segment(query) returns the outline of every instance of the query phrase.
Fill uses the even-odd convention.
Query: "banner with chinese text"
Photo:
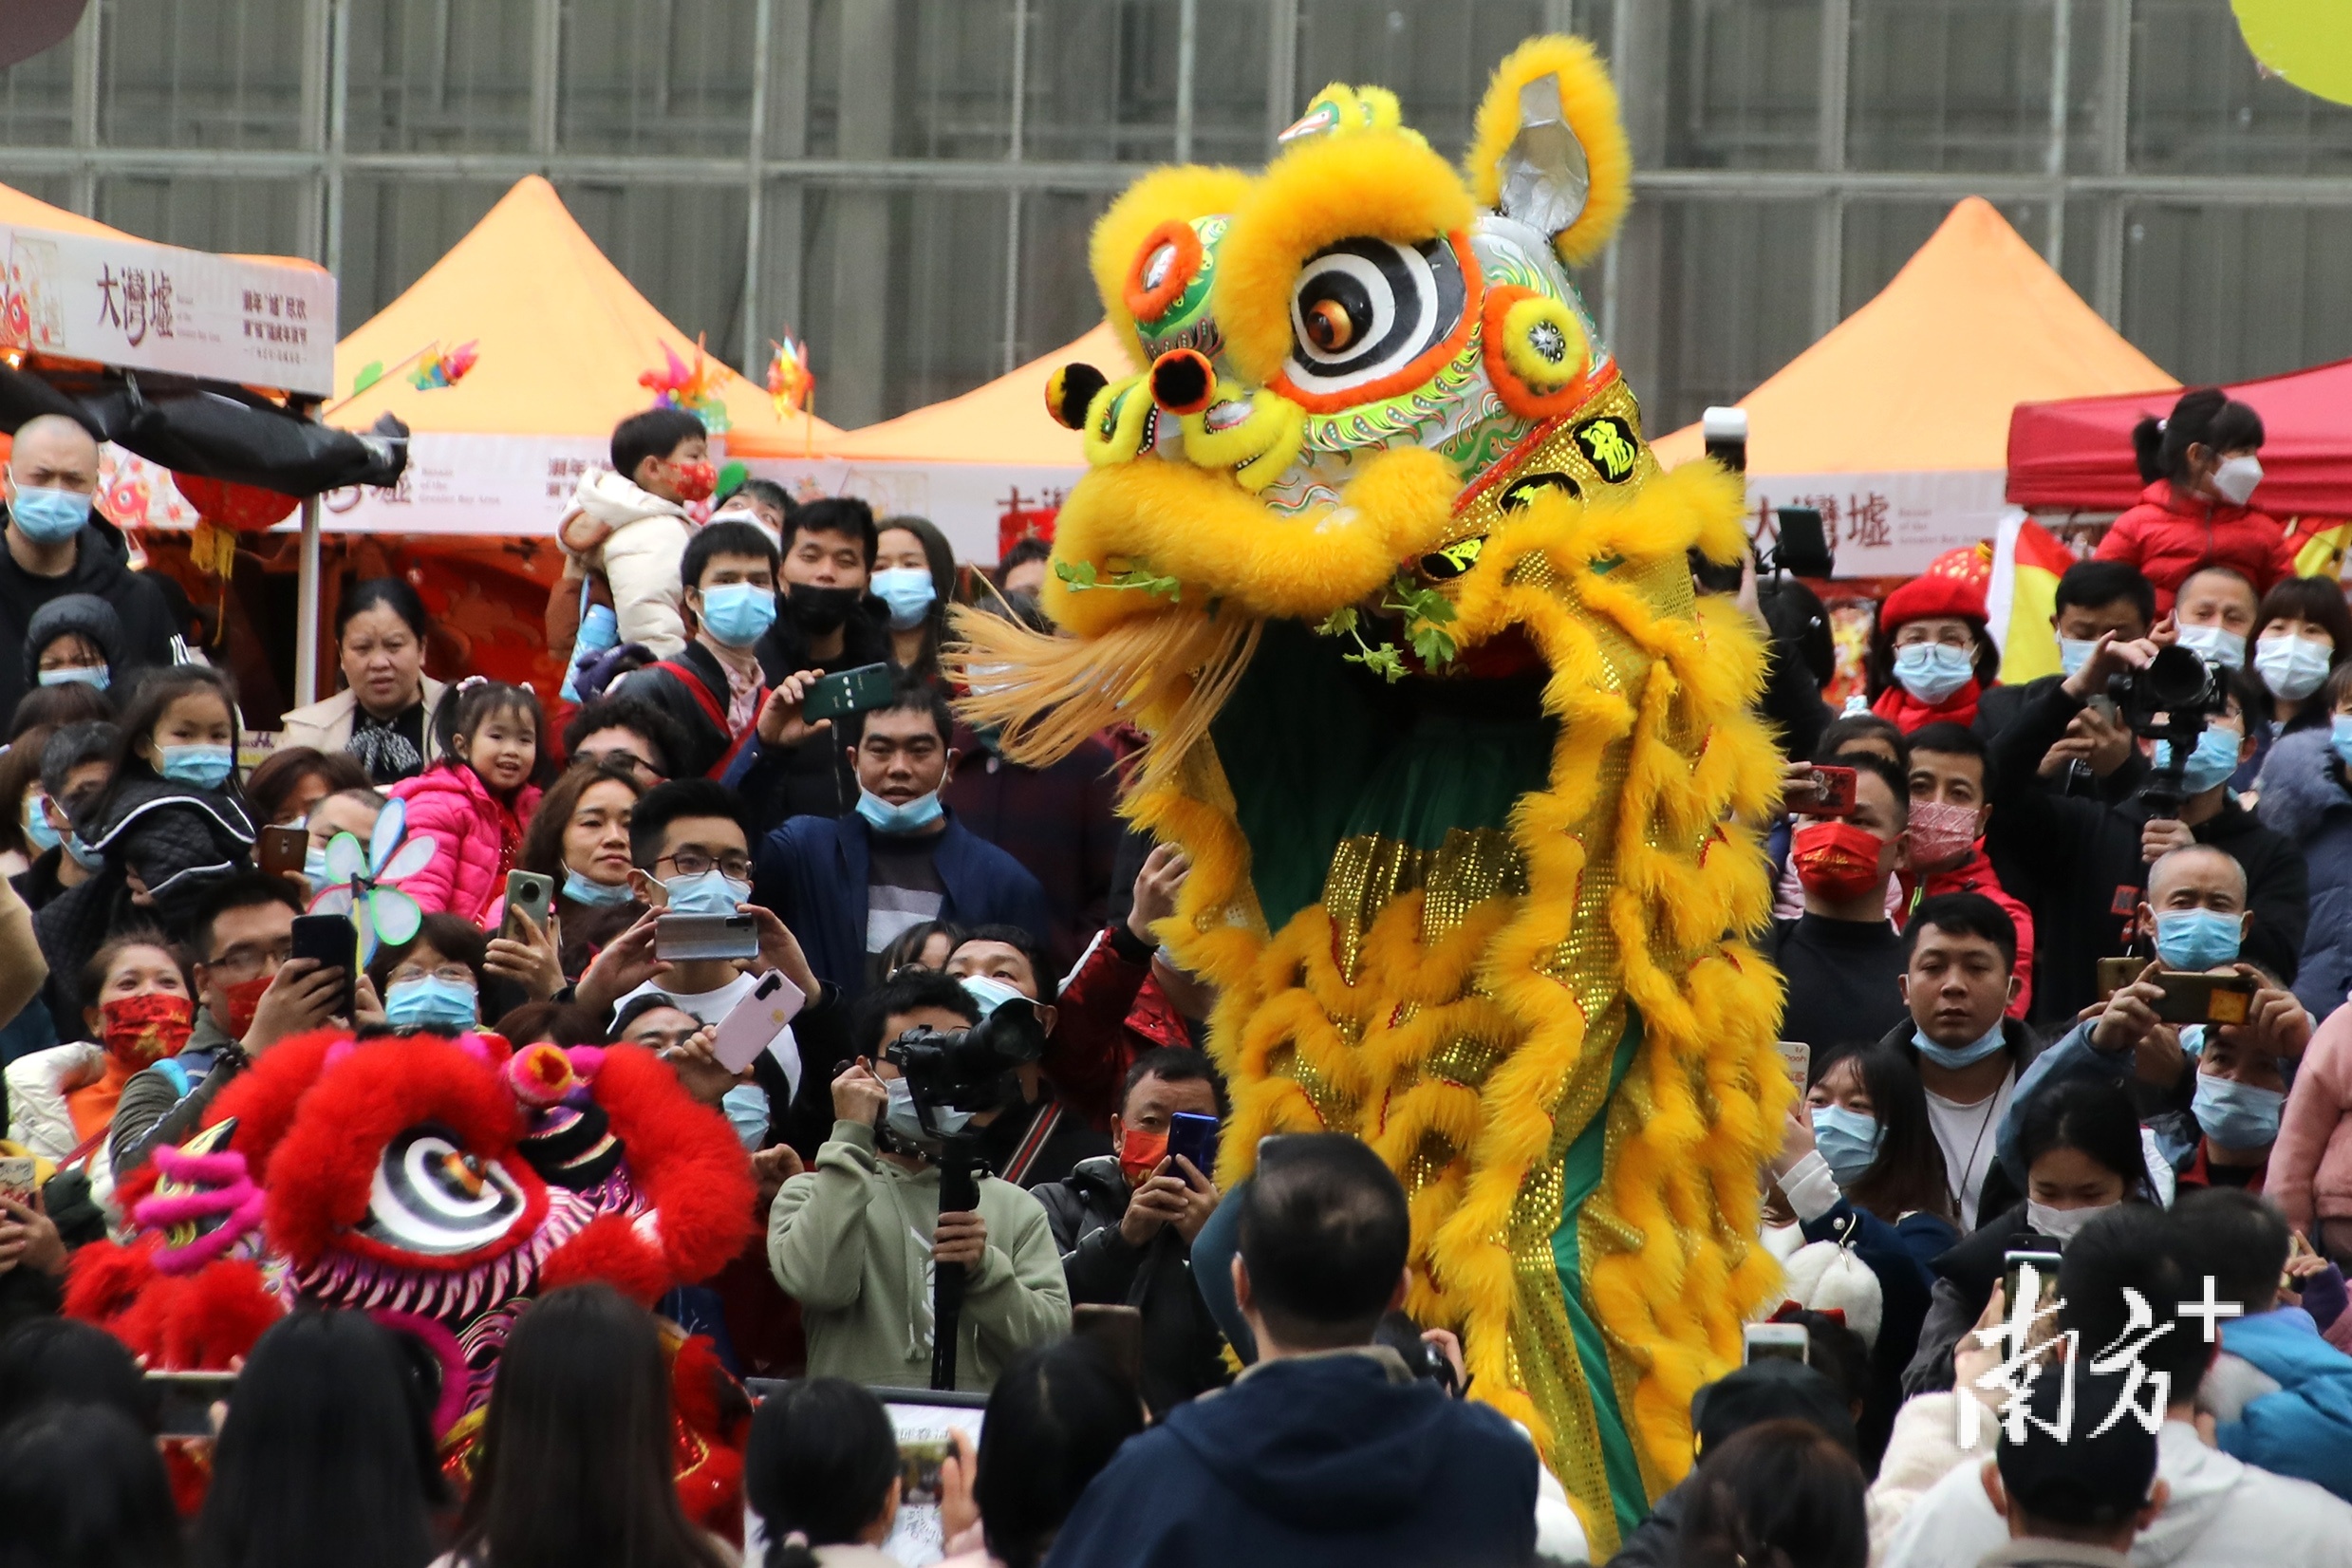
[[[1771,538],[1774,508],[1813,506],[1821,512],[1825,534],[1835,548],[1837,578],[1912,576],[1919,573],[1948,550],[1993,539],[2009,507],[2004,498],[2005,474],[1999,470],[1918,473],[1748,476],[1747,490],[1751,532]]]
[[[140,242],[0,224],[0,347],[327,397],[332,392],[337,303],[337,282],[326,271]]]

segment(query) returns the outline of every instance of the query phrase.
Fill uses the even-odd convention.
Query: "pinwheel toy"
[[[433,858],[437,842],[430,833],[405,839],[405,804],[393,798],[379,816],[365,849],[350,832],[335,833],[325,850],[329,885],[310,903],[310,913],[349,915],[359,928],[362,966],[370,961],[381,945],[398,946],[414,939],[420,927],[422,911],[416,900],[394,885],[420,872]]]

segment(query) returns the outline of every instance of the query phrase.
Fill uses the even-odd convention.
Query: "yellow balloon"
[[[2233,9],[2248,47],[2264,67],[2305,91],[2340,103],[2352,104],[2352,25],[2347,25],[2344,0],[2233,0]]]

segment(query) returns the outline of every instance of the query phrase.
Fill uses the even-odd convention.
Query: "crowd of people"
[[[1471,1399],[1453,1335],[1406,1317],[1409,1202],[1368,1147],[1338,1135],[1270,1139],[1235,1191],[1170,1145],[1178,1119],[1223,1119],[1227,1091],[1203,1044],[1214,992],[1158,943],[1190,868],[1115,814],[1129,734],[1033,768],[950,709],[951,603],[1042,627],[1043,543],[966,573],[932,524],[750,480],[722,497],[698,420],[661,408],[625,420],[557,524],[568,564],[547,609],[564,693],[425,674],[426,608],[401,579],[345,584],[331,618],[343,690],[285,717],[267,758],[243,771],[233,681],[149,634],[163,622],[91,500],[99,451],[72,420],[32,420],[14,438],[0,594],[0,695],[14,703],[0,768],[0,1016],[8,1144],[34,1181],[0,1197],[0,1564],[703,1568],[739,1550],[690,1523],[674,1492],[666,1325],[706,1337],[729,1374],[774,1390],[750,1417],[741,1483],[770,1568],[883,1563],[910,1482],[880,1389],[931,1381],[940,1265],[961,1265],[954,1378],[987,1412],[937,1479],[945,1549],[960,1563],[1551,1562],[1778,1565],[2352,1563],[2352,615],[2337,584],[2295,577],[2280,526],[2255,510],[2260,420],[2201,390],[2141,439],[2149,492],[2057,586],[2058,676],[2005,686],[1980,590],[1932,575],[1884,600],[1860,700],[1833,714],[1785,583],[1756,612],[1772,644],[1764,709],[1786,741],[1785,814],[1768,825],[1778,916],[1759,942],[1787,982],[1782,1048],[1801,1089],[1764,1183],[1763,1244],[1783,1259],[1797,1360],[1761,1353],[1693,1400],[1694,1466],[1610,1553],[1596,1549],[1525,1431]],[[306,1309],[271,1326],[235,1374],[196,1494],[159,1457],[159,1389],[105,1333],[60,1315],[73,1252],[121,1226],[115,1188],[199,1129],[217,1096],[281,1041],[327,1026],[648,1049],[731,1128],[756,1180],[757,1237],[718,1276],[643,1307],[603,1284],[543,1295],[506,1339],[468,1484],[443,1473],[417,1378],[366,1315]],[[379,868],[429,836],[401,883],[422,920],[352,974],[293,951],[295,918],[370,853]],[[1007,1017],[1042,1038],[978,1111],[926,1107],[888,1047]],[[789,1028],[739,1071],[719,1059],[718,1032],[774,970],[804,998]],[[662,920],[747,916],[756,956],[663,958]],[[980,1167],[966,1206],[946,1206],[949,1146]],[[2020,1253],[2056,1279],[2024,1301]]]

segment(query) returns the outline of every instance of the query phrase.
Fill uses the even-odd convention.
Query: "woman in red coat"
[[[2142,477],[2149,481],[2139,503],[2122,513],[2101,540],[2095,556],[2135,564],[2156,588],[2159,613],[2169,613],[2180,584],[2201,566],[2220,564],[2241,571],[2262,592],[2293,572],[2293,555],[2281,524],[2248,505],[2263,475],[2256,452],[2266,438],[2259,413],[2214,388],[2200,388],[2182,394],[2167,420],[2143,419],[2132,435]]]
[[[1955,577],[1932,572],[1896,588],[1880,607],[1866,666],[1872,712],[1895,723],[1905,735],[1934,721],[1972,725],[1982,691],[1995,684],[2001,656],[1988,632],[1983,590]]]

